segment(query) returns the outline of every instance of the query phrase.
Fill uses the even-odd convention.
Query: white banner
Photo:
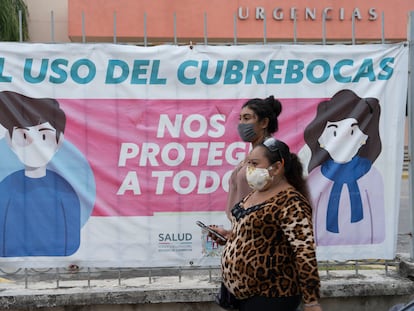
[[[103,44],[25,44],[1,43],[0,48],[0,154],[0,261],[3,266],[53,267],[73,264],[101,267],[132,267],[218,265],[221,251],[194,222],[231,226],[224,213],[229,174],[249,151],[249,145],[240,142],[237,131],[240,106],[249,98],[273,95],[281,101],[283,108],[276,136],[287,143],[302,159],[307,171],[314,209],[314,224],[318,260],[338,260],[371,258],[393,259],[396,248],[399,199],[403,152],[408,69],[408,46],[404,43],[380,45],[319,45],[183,46],[141,47]]]

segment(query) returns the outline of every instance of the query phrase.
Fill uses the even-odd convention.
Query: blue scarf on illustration
[[[363,209],[362,202],[357,180],[366,174],[370,169],[372,164],[370,160],[356,156],[351,161],[344,164],[337,163],[332,160],[329,160],[323,163],[321,167],[321,171],[324,176],[334,182],[331,191],[328,204],[326,222],[326,229],[331,232],[335,233],[339,233],[338,217],[339,207],[339,202],[343,186],[345,183],[347,186],[349,191],[351,208],[351,223],[357,222],[363,219]]]

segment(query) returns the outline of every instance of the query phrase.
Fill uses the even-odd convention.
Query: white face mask
[[[259,191],[263,189],[273,177],[271,177],[268,170],[272,168],[258,168],[250,166],[248,166],[246,170],[246,178],[249,185],[253,190],[257,190]]]

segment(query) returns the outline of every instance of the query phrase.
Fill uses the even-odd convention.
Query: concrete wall
[[[148,299],[152,294],[148,292],[131,294],[131,301],[128,303],[117,303],[123,295],[116,293],[106,293],[106,297],[110,300],[104,303],[105,299],[101,302],[97,301],[98,296],[96,296],[94,301],[89,299],[83,298],[83,303],[79,305],[73,302],[78,299],[66,297],[68,299],[64,305],[56,306],[55,305],[63,302],[50,297],[49,306],[44,306],[39,308],[34,306],[36,302],[37,298],[33,296],[26,297],[25,301],[21,300],[22,305],[15,308],[4,308],[8,310],[37,310],[60,311],[131,311],[137,310],[142,311],[219,311],[224,310],[211,301],[207,302],[188,301],[184,302],[168,302],[168,296],[172,295],[182,296],[172,290],[168,293],[161,293],[165,298],[167,302],[142,302],[143,294]],[[346,297],[324,298],[320,300],[324,311],[387,311],[394,305],[401,303],[406,303],[414,298],[414,295],[404,295],[400,296],[372,296]],[[187,300],[196,300],[202,296],[212,299],[215,291],[200,291],[196,293],[192,292],[187,295]],[[14,298],[10,297],[12,304],[18,302]],[[83,296],[79,292],[78,297]],[[87,291],[83,295],[88,295]],[[3,304],[5,300],[1,299]],[[136,302],[132,301],[136,298]]]
[[[211,303],[170,303],[148,304],[109,305],[70,306],[64,307],[46,308],[41,310],[54,311],[222,311],[225,309],[219,308],[215,303],[209,302]],[[373,297],[373,298],[369,300],[339,299],[331,300],[323,302],[323,311],[388,311],[389,307],[401,301],[397,299],[386,299]],[[8,309],[11,311],[20,311],[17,309]],[[35,310],[28,307],[26,310]]]
[[[208,275],[190,274],[182,276],[179,281],[176,277],[154,277],[150,283],[148,277],[127,278],[118,284],[116,279],[108,279],[92,280],[88,287],[85,282],[61,281],[57,289],[52,281],[38,281],[28,285],[21,282],[0,283],[0,310],[9,310],[88,311],[191,311],[216,311],[223,310],[214,303],[214,298],[219,286],[219,279],[215,278],[211,279]],[[400,303],[407,303],[414,298],[414,284],[411,280],[414,274],[412,264],[408,262],[399,272],[393,271],[387,273],[383,270],[361,270],[356,275],[354,271],[335,271],[325,275],[321,271],[322,285],[322,297],[321,302],[324,311],[387,311],[393,306]]]

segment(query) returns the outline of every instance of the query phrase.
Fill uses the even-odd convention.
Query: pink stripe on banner
[[[96,201],[92,216],[135,216],[152,215],[157,212],[222,211],[225,204],[229,174],[235,165],[244,158],[250,146],[240,142],[237,130],[240,108],[246,99],[222,100],[182,100],[80,99],[72,100],[64,99],[59,101],[67,117],[65,137],[81,151],[89,162],[94,173],[96,184]],[[282,99],[283,110],[280,118],[279,131],[275,136],[289,144],[295,153],[304,145],[303,130],[314,116],[319,99]]]

